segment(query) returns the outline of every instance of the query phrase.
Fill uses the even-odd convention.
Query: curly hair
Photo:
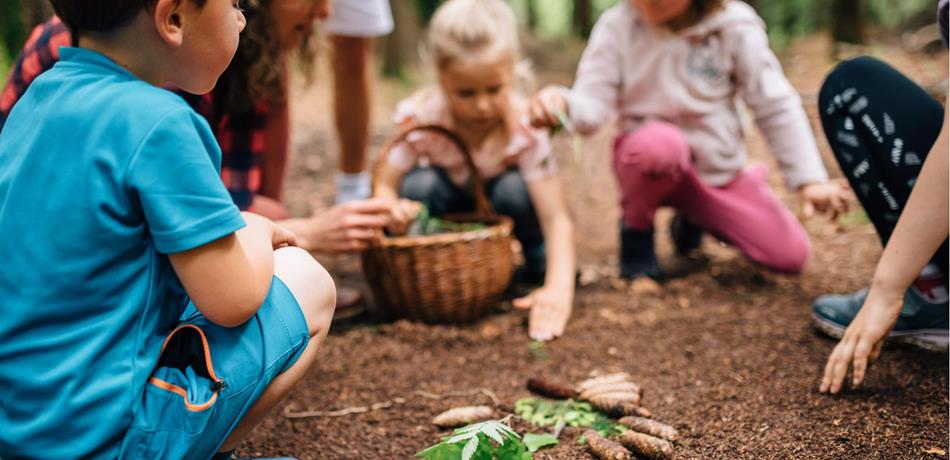
[[[221,77],[213,93],[216,112],[233,118],[250,113],[259,101],[276,102],[281,103],[286,101],[290,69],[282,59],[283,53],[277,39],[276,23],[271,12],[271,6],[275,0],[241,0],[241,4],[247,18],[247,25],[242,34],[237,51],[230,65]],[[317,35],[312,29],[293,53],[297,66],[307,77],[307,82],[311,81],[317,50]]]

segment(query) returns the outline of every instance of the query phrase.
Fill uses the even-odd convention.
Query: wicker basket
[[[507,217],[494,214],[486,197],[483,181],[477,172],[472,157],[463,141],[447,128],[427,124],[404,131],[384,146],[377,160],[378,165],[384,164],[392,148],[405,140],[409,133],[421,130],[440,133],[453,141],[461,151],[471,172],[474,188],[475,212],[441,217],[456,222],[481,222],[486,224],[485,229],[432,235],[388,237],[381,235],[362,256],[363,271],[377,305],[392,317],[402,318],[429,323],[457,323],[470,322],[483,316],[496,307],[511,278],[514,266],[511,245],[512,221]]]

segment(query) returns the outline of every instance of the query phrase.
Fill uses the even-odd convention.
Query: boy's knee
[[[523,214],[529,212],[533,212],[533,207],[528,190],[527,185],[522,176],[516,172],[509,171],[500,176],[496,181],[491,193],[491,200],[493,205],[498,213],[511,216]]]
[[[320,264],[305,250],[295,247],[287,247],[275,250],[275,275],[286,285],[297,301],[303,313],[311,336],[315,336],[320,333],[329,329],[332,319],[336,303],[336,290],[334,281],[324,267]]]
[[[690,166],[690,150],[685,137],[679,128],[667,122],[655,121],[646,123],[636,130],[621,138],[617,145],[615,154],[618,168],[621,174],[626,170],[654,176],[671,175],[675,176],[684,173]]]

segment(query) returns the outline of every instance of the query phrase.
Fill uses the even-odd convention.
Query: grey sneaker
[[[924,350],[936,352],[947,352],[950,339],[948,319],[948,303],[929,303],[912,289],[908,289],[904,297],[904,305],[893,329],[888,335],[888,339],[898,342],[906,343]],[[841,338],[847,327],[861,308],[867,295],[867,288],[848,295],[824,295],[814,301],[812,314],[815,326],[820,331],[834,338]]]

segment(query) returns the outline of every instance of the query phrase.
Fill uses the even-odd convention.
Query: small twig
[[[310,411],[294,412],[288,409],[284,411],[284,417],[292,419],[298,419],[322,417],[338,417],[369,412],[372,411],[391,408],[395,405],[405,403],[405,398],[395,398],[391,400],[373,404],[369,406],[354,406],[332,411]]]
[[[355,414],[359,414],[377,410],[388,409],[396,405],[402,404],[406,402],[405,398],[398,397],[386,401],[373,404],[369,406],[356,406],[330,411],[309,411],[293,412],[289,407],[283,412],[284,417],[291,419],[299,419],[325,417],[340,417]],[[482,394],[490,398],[495,406],[500,406],[498,397],[491,390],[482,388],[472,390],[447,392],[443,394],[437,394],[420,390],[414,391],[413,394],[428,399],[439,400],[451,397],[470,396],[478,394]]]
[[[454,391],[441,394],[437,394],[420,390],[414,391],[413,394],[429,399],[438,400],[444,399],[449,397],[470,396],[477,394],[483,394],[492,400],[493,404],[497,406],[500,405],[498,397],[490,390],[483,388],[460,391]]]

